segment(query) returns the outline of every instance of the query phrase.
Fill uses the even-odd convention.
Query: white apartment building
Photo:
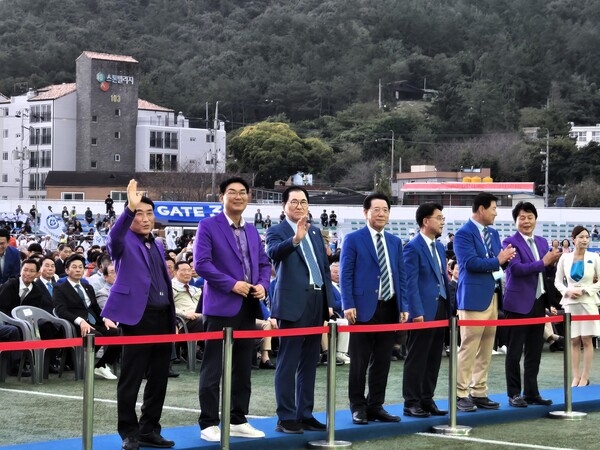
[[[90,52],[84,52],[77,60],[77,82],[50,86],[8,98],[0,93],[0,199],[46,199],[45,181],[49,172],[105,173],[170,172],[224,173],[226,160],[226,134],[222,122],[216,122],[213,129],[190,128],[189,122],[180,111],[176,116],[174,110],[159,106],[138,98],[138,63],[133,57]]]
[[[595,142],[600,143],[600,123],[593,126],[575,126],[575,124],[571,122],[570,136],[576,140],[576,144],[578,148],[584,147],[593,141]]]

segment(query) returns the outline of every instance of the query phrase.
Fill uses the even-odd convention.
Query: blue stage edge
[[[352,424],[350,411],[345,410],[336,412],[336,439],[357,442],[431,431],[432,426],[448,424],[448,417],[434,417],[419,419],[403,416],[403,404],[385,405],[390,413],[402,416],[402,422],[393,424],[374,422],[361,426]],[[550,406],[530,406],[526,408],[514,408],[509,406],[506,395],[492,395],[490,398],[501,403],[500,410],[480,410],[470,413],[459,413],[457,417],[457,425],[471,426],[476,435],[476,426],[541,418],[547,416],[550,411],[565,411],[563,388],[542,391],[542,397],[552,399],[554,404]],[[291,449],[305,448],[308,442],[326,439],[326,432],[309,432],[299,435],[288,435],[275,432],[276,417],[251,420],[252,425],[266,433],[265,439],[251,439],[231,438],[231,448],[254,450],[262,448]],[[176,442],[174,449],[181,450],[210,449],[218,449],[221,445],[201,440],[198,425],[163,429],[163,436]],[[592,385],[584,388],[576,388],[572,390],[573,411],[591,412],[600,410],[600,385]],[[6,446],[0,446],[0,450],[46,450],[50,449],[73,450],[82,450],[82,438],[73,438],[64,440],[48,441]],[[118,435],[110,435],[94,436],[93,448],[103,450],[118,449],[122,446]],[[325,421],[325,413],[318,413],[314,416],[321,421]],[[447,401],[438,401],[438,407],[447,408]]]

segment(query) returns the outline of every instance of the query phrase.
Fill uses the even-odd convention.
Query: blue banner
[[[170,225],[181,225],[196,224],[203,219],[217,215],[222,211],[222,203],[196,202],[178,202],[154,201],[155,208],[154,213],[156,222],[165,226]]]

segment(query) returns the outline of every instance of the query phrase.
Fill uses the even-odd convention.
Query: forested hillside
[[[0,0],[0,92],[9,96],[26,87],[74,81],[75,59],[85,50],[131,55],[141,63],[140,97],[196,118],[204,117],[205,103],[219,101],[219,110],[230,129],[278,115],[291,121],[299,132],[323,138],[333,149],[335,155],[322,176],[334,183],[352,182],[353,164],[363,164],[360,181],[353,176],[357,185],[372,183],[377,160],[389,161],[389,142],[380,139],[395,130],[402,163],[435,163],[441,168],[455,168],[462,164],[491,165],[495,179],[531,179],[540,182],[538,148],[526,147],[515,133],[521,125],[548,127],[554,139],[565,134],[567,120],[586,125],[600,122],[600,56],[600,2],[594,0],[160,0]],[[427,107],[402,105],[398,110],[390,95],[390,83],[400,80],[439,91],[439,97]],[[553,181],[554,187],[582,180],[581,175],[567,174]],[[383,86],[385,110],[376,108],[379,79]]]

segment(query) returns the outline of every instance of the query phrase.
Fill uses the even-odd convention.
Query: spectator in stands
[[[596,241],[600,239],[600,233],[596,225],[593,226],[592,235],[592,240]]]
[[[67,207],[68,206],[63,206],[63,209],[61,213],[61,216],[64,222],[67,223],[69,220],[69,213]]]
[[[95,291],[96,295],[96,299],[101,309],[103,309],[111,289],[115,281],[116,277],[116,272],[113,264],[109,261],[110,262],[102,264],[101,275],[103,283],[101,288]]]
[[[322,214],[320,216],[321,223],[322,227],[327,227],[329,222],[329,217],[326,211],[326,209],[324,209]]]
[[[556,249],[560,251],[562,251],[561,246],[560,248],[560,243],[557,239],[553,239],[551,243],[551,247],[552,249]]]
[[[338,223],[337,218],[337,216],[333,210],[332,210],[329,216],[329,227],[337,227]]]
[[[93,288],[89,284],[81,283],[85,266],[85,260],[80,254],[73,254],[64,262],[68,280],[55,286],[53,292],[53,302],[58,316],[74,324],[79,336],[85,337],[89,333],[94,333],[98,336],[118,336],[120,333],[115,323],[108,318],[101,318],[101,309],[97,302]],[[103,355],[95,365],[94,374],[109,380],[117,379],[110,369],[110,365],[117,361],[120,353],[120,346],[109,346],[104,349]]]
[[[49,255],[54,251],[56,250],[57,246],[56,242],[52,239],[50,235],[45,235],[40,244],[42,247],[43,251],[45,255]]]
[[[111,194],[107,194],[107,197],[104,202],[106,207],[106,214],[110,214],[109,213],[113,206],[114,201],[113,200],[110,195]]]
[[[12,277],[18,277],[20,272],[20,258],[19,251],[15,248],[8,245],[10,237],[10,232],[6,229],[0,229],[0,286]]]
[[[267,229],[272,226],[272,219],[271,221],[270,215],[267,215],[265,220],[264,223],[264,228]]]
[[[262,227],[264,227],[264,223],[261,211],[260,210],[258,208],[254,216],[254,225],[256,228],[258,224],[259,225]]]
[[[91,275],[86,277],[87,280],[93,288],[96,294],[102,289],[106,286],[106,280],[103,273],[103,268],[107,267],[111,263],[111,259],[108,253],[104,253],[99,251],[100,252],[95,253],[95,258],[96,266],[97,270]]]
[[[561,251],[564,253],[569,253],[571,252],[570,243],[569,239],[563,239],[561,243]]]
[[[56,273],[59,277],[63,277],[65,274],[65,270],[64,263],[69,256],[71,255],[72,251],[71,247],[65,243],[66,244],[60,244],[58,248],[59,254],[58,258],[56,260],[55,258]]]
[[[176,263],[175,258],[174,258],[170,256],[165,257],[166,261],[167,271],[171,280],[175,277],[175,267]]]
[[[89,226],[90,225],[94,222],[93,213],[90,208],[90,207],[87,207],[84,217]]]
[[[31,208],[29,212],[29,214],[34,223],[38,224],[37,223],[36,218],[37,218],[37,214],[38,212],[36,207],[34,203]]]
[[[446,250],[449,251],[454,252],[454,233],[449,232],[447,235],[448,239],[448,242],[446,246]]]
[[[590,237],[589,232],[585,227],[578,225],[573,228],[572,237],[575,247],[574,252],[563,256],[558,261],[555,280],[555,286],[562,295],[561,304],[567,313],[578,316],[583,315],[598,315],[597,295],[600,290],[600,281],[597,276],[600,272],[600,256],[596,253],[588,251]],[[572,355],[571,361],[573,377],[572,386],[588,386],[594,350],[591,337],[600,335],[600,321],[573,321],[571,327],[571,342],[565,345],[571,345]],[[583,348],[583,368],[580,368],[582,346]],[[566,278],[567,285],[563,284]]]
[[[21,205],[18,205],[15,211],[15,213],[17,216],[24,213],[23,209],[22,209]]]
[[[285,211],[282,210],[282,211],[279,217],[280,221],[280,222],[284,220],[285,220],[286,216]]]

